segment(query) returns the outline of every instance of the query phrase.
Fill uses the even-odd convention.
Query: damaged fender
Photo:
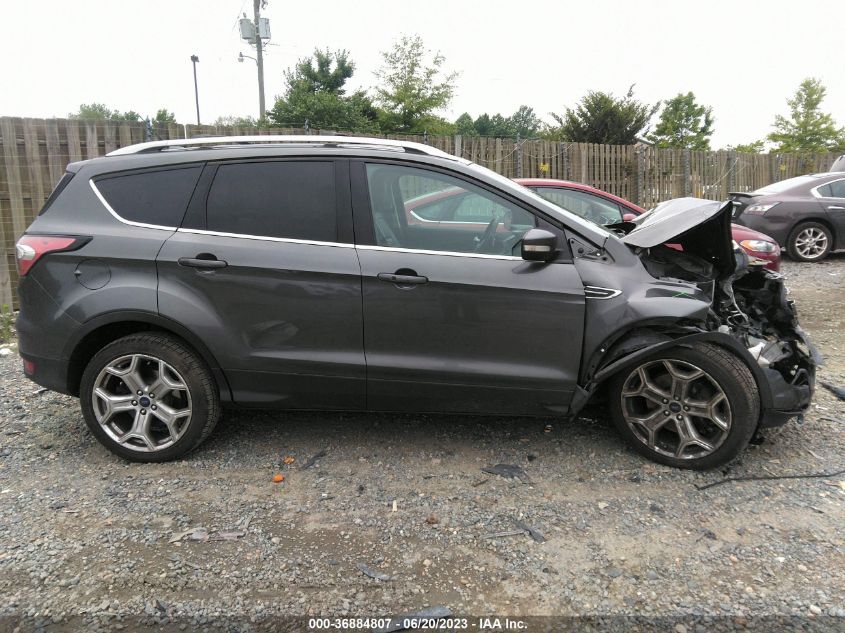
[[[751,371],[758,386],[761,408],[761,426],[776,426],[802,414],[809,405],[814,387],[815,367],[822,359],[798,324],[794,306],[788,298],[783,276],[752,263],[732,241],[730,219],[731,204],[682,197],[662,204],[633,221],[608,227],[619,239],[609,238],[603,246],[603,257],[577,257],[574,262],[587,288],[587,302],[582,375],[570,409],[573,416],[583,407],[599,385],[614,374],[663,349],[705,342],[725,347],[741,358]],[[604,293],[590,292],[591,287],[602,289]]]

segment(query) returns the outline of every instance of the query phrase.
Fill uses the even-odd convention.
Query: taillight
[[[70,236],[23,235],[16,244],[16,259],[19,276],[25,276],[36,262],[43,256],[52,252],[73,250],[81,246],[90,239]]]
[[[765,215],[767,211],[781,203],[777,202],[770,202],[772,203],[760,204],[754,204],[747,207],[745,209],[743,212],[744,215]]]

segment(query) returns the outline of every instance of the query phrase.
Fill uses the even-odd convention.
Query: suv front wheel
[[[127,336],[108,344],[90,360],[82,376],[80,391],[82,411],[89,429],[106,448],[125,459],[141,462],[162,462],[181,456],[196,447],[209,436],[219,417],[219,397],[213,377],[203,360],[176,338],[165,334],[140,333]]]
[[[757,426],[760,412],[757,386],[749,369],[740,359],[723,348],[708,344],[696,344],[689,347],[679,347],[661,351],[620,372],[611,382],[611,413],[616,427],[637,451],[655,461],[675,467],[695,469],[713,468],[729,462],[747,445]]]

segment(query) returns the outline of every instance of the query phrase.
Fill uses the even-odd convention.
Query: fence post
[[[644,148],[640,146],[635,148],[636,166],[636,183],[636,204],[642,206],[645,202],[645,165]]]
[[[736,191],[736,182],[738,159],[738,153],[735,151],[729,151],[728,156],[729,165],[728,172],[728,192]]]
[[[562,178],[565,180],[571,180],[571,170],[570,159],[568,149],[568,144],[563,142],[559,143],[560,148],[560,152],[562,159]]]
[[[691,151],[688,149],[684,149],[682,158],[683,168],[683,196],[691,196]]]
[[[516,177],[520,179],[523,175],[523,157],[522,146],[519,133],[518,132],[516,139],[516,152],[517,156],[516,165]]]
[[[454,155],[458,157],[462,157],[462,137],[459,133],[454,136]]]

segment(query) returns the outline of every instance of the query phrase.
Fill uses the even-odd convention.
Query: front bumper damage
[[[787,290],[782,276],[757,266],[740,267],[734,276],[724,281],[714,303],[714,317],[720,322],[717,329],[730,335],[742,343],[759,368],[771,392],[771,402],[764,410],[761,426],[778,426],[797,416],[802,416],[810,404],[815,384],[815,371],[822,358],[798,323],[794,303],[788,299]]]
[[[788,297],[784,276],[764,268],[765,262],[753,261],[731,241],[730,204],[686,198],[664,203],[633,222],[610,226],[636,256],[651,279],[644,301],[633,295],[628,297],[628,309],[652,320],[638,322],[630,316],[634,329],[620,330],[619,338],[602,343],[588,367],[583,393],[576,400],[586,400],[601,382],[617,372],[662,349],[707,342],[728,348],[743,360],[753,375],[759,390],[762,427],[778,426],[804,414],[810,405],[815,385],[815,368],[823,360],[799,325],[794,304]],[[600,321],[604,315],[596,312],[590,317]],[[671,318],[658,321],[658,314]],[[592,272],[584,265],[585,274]],[[595,310],[608,310],[596,305]]]

